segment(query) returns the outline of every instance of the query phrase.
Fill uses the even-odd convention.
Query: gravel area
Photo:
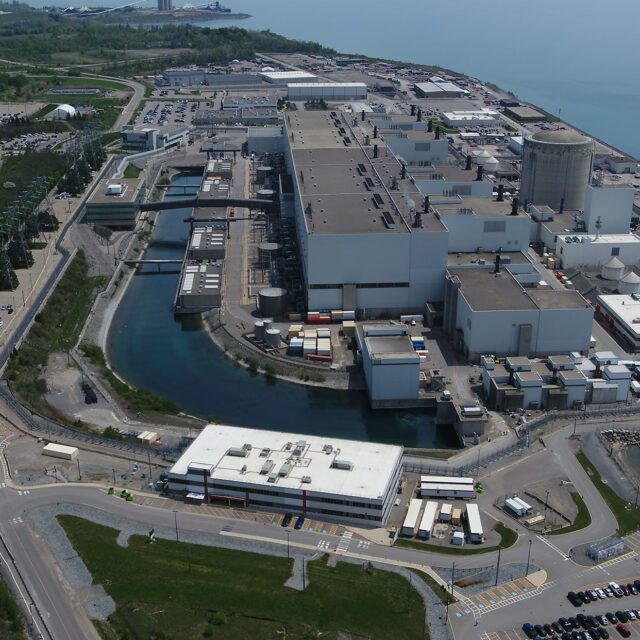
[[[460,570],[456,571],[454,579],[456,583],[463,580],[468,580],[474,583],[463,587],[455,586],[456,590],[468,596],[485,591],[495,585],[496,571],[495,565],[485,567]],[[516,563],[512,564],[502,564],[499,569],[498,584],[503,584],[524,577],[527,569],[526,563]],[[452,570],[451,567],[446,568],[438,567],[431,568],[444,580],[450,583]],[[529,573],[533,573],[541,569],[532,562],[529,566]]]

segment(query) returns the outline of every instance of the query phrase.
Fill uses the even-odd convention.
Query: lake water
[[[226,4],[234,11],[251,14],[252,18],[237,21],[219,20],[196,23],[214,27],[232,24],[252,29],[268,29],[289,37],[317,41],[338,51],[441,66],[493,82],[636,157],[640,157],[640,126],[638,122],[640,99],[640,57],[637,46],[640,5],[636,0],[613,0],[605,5],[591,0],[539,0],[532,2],[497,0],[486,2],[459,0],[452,6],[427,0],[399,0],[392,2],[377,0],[324,0],[320,3],[306,0],[229,0]]]
[[[171,400],[187,412],[224,423],[295,432],[400,444],[412,447],[429,447],[456,446],[457,441],[450,427],[437,428],[434,424],[433,413],[426,411],[371,411],[365,393],[327,390],[278,381],[268,381],[265,376],[254,376],[225,357],[212,343],[205,331],[200,330],[193,317],[174,318],[172,306],[179,275],[167,273],[142,275],[133,278],[116,313],[108,339],[107,352],[114,367],[129,383],[146,388]],[[151,259],[183,258],[190,226],[183,220],[191,214],[187,208],[160,213],[152,239],[165,243],[160,246],[151,245],[145,256]],[[192,185],[194,194],[201,179],[197,177],[180,177],[173,181],[177,185]],[[166,197],[185,197],[181,187],[178,194]],[[166,246],[167,241],[175,242],[176,246]]]

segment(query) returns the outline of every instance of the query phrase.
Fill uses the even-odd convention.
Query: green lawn
[[[0,577],[0,637],[4,640],[25,640],[26,638],[22,616],[12,593],[4,581]]]
[[[607,503],[617,520],[618,524],[618,531],[620,535],[626,535],[640,529],[640,508],[631,506],[629,509],[627,501],[621,498],[608,484],[604,482],[600,474],[582,450],[575,454],[576,457],[589,476],[594,485]]]
[[[162,540],[149,544],[144,536],[133,536],[126,549],[115,544],[118,531],[71,516],[60,516],[59,520],[94,577],[94,582],[102,584],[117,604],[117,611],[110,619],[110,625],[98,625],[104,639],[160,639],[193,640],[209,637],[224,640],[247,638],[257,640],[282,638],[284,629],[288,640],[319,638],[334,639],[348,637],[408,640],[421,640],[424,616],[424,605],[419,595],[406,580],[396,574],[374,570],[365,572],[361,566],[341,563],[335,568],[328,568],[325,558],[308,564],[309,587],[303,593],[283,587],[290,574],[290,562],[286,559]]]
[[[578,492],[572,492],[571,495],[578,508],[578,512],[574,521],[571,525],[547,532],[547,535],[559,535],[574,532],[585,528],[591,524],[592,520],[588,509],[584,501]]]
[[[473,544],[461,547],[452,545],[435,545],[413,539],[398,538],[395,543],[396,546],[407,547],[424,551],[432,552],[451,555],[475,555],[488,553],[496,551],[500,548],[504,549],[513,546],[517,540],[518,536],[516,532],[501,523],[496,523],[494,530],[500,534],[501,539],[499,544],[491,547],[478,547]]]
[[[128,164],[125,170],[124,174],[124,178],[131,179],[138,178],[142,170],[136,166],[132,164]]]

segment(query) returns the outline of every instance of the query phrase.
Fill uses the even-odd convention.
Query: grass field
[[[104,640],[136,639],[193,640],[210,637],[222,640],[246,639],[265,640],[286,636],[287,640],[336,639],[343,637],[373,638],[388,640],[422,640],[424,605],[419,595],[406,580],[395,574],[375,570],[365,571],[360,566],[342,563],[329,569],[325,558],[308,564],[308,588],[303,593],[283,587],[290,574],[290,561],[286,559],[162,540],[149,545],[145,537],[134,536],[126,549],[116,545],[117,531],[71,516],[60,516],[59,520],[97,583],[103,584],[118,606],[108,625],[98,625]]]
[[[547,532],[547,535],[560,535],[577,531],[587,527],[591,524],[592,520],[588,509],[584,501],[578,492],[572,492],[571,495],[578,508],[578,512],[574,521],[571,525]]]
[[[124,172],[124,178],[131,179],[138,178],[141,172],[141,169],[135,165],[129,164],[126,168]]]
[[[439,553],[447,555],[475,555],[488,553],[496,551],[500,548],[504,549],[513,546],[517,540],[518,536],[516,532],[501,523],[496,523],[494,530],[500,534],[501,539],[498,545],[490,547],[478,547],[474,545],[470,545],[461,547],[450,545],[435,545],[413,539],[398,538],[395,544],[397,546],[406,547],[424,551]]]
[[[600,474],[584,452],[580,451],[576,453],[576,457],[589,476],[594,485],[607,503],[616,518],[618,525],[618,531],[620,535],[626,535],[640,529],[640,508],[632,506],[628,508],[628,502],[622,498],[607,484],[603,480]]]
[[[10,359],[4,375],[12,382],[13,388],[24,402],[35,410],[50,414],[50,407],[45,401],[43,395],[46,391],[46,382],[40,377],[42,369],[46,366],[49,354],[55,351],[65,351],[74,345],[92,303],[97,287],[103,283],[104,278],[88,277],[88,263],[83,253],[78,252],[52,294],[41,313],[37,314],[34,323],[21,347]]]

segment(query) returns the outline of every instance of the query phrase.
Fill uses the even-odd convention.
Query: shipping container
[[[439,519],[442,522],[449,522],[451,521],[453,506],[449,503],[443,503],[440,510]]]
[[[443,476],[429,475],[424,475],[420,476],[420,483],[437,484],[453,484],[462,485],[467,484],[473,486],[474,482],[473,478],[469,477]]]
[[[420,490],[420,494],[422,498],[429,498],[427,497],[439,498],[470,499],[475,498],[476,494],[475,490],[472,485],[436,484],[422,483]]]
[[[427,501],[418,531],[418,535],[423,538],[430,538],[434,525],[437,513],[438,503],[433,501]]]
[[[484,542],[484,537],[478,505],[475,503],[467,504],[466,511],[466,517],[469,534],[469,540],[473,543],[480,543]]]
[[[416,499],[409,500],[410,501],[407,513],[401,529],[401,535],[411,537],[415,535],[423,502],[422,500]]]
[[[459,508],[454,508],[452,512],[452,519],[451,521],[453,525],[460,525],[462,517],[462,510]]]
[[[58,458],[65,460],[74,460],[78,454],[78,448],[54,443],[49,443],[43,447],[42,455]]]

